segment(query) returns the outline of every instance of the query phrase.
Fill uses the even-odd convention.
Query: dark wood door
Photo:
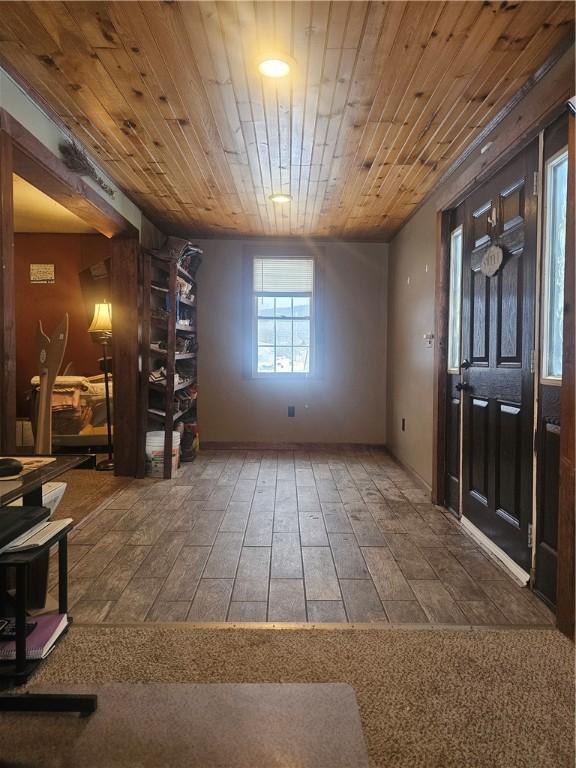
[[[473,194],[466,202],[464,234],[462,337],[463,434],[462,513],[527,572],[530,568],[529,526],[531,522],[533,446],[533,372],[537,196],[533,188],[538,158],[536,141]],[[501,247],[504,253],[502,265],[491,278],[480,270],[483,258],[492,243]]]

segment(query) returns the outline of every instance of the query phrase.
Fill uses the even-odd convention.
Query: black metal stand
[[[31,566],[38,558],[45,556],[53,545],[58,543],[59,614],[67,614],[68,603],[67,578],[68,561],[67,552],[67,536],[72,527],[71,525],[60,531],[45,544],[37,549],[0,555],[0,570],[3,574],[8,568],[16,568],[15,617],[15,661],[0,663],[0,677],[9,679],[16,685],[24,684],[43,660],[26,658],[26,618],[28,573]],[[97,709],[97,696],[90,694],[79,695],[59,694],[25,694],[0,695],[0,712],[77,712],[83,715],[89,715]]]
[[[12,695],[0,696],[0,712],[77,712],[82,716],[88,716],[97,710],[97,696],[92,694],[33,694],[29,693]]]
[[[106,414],[107,428],[108,452],[108,459],[97,463],[96,470],[101,471],[110,471],[114,470],[112,439],[111,416],[109,388],[109,368],[108,363],[109,359],[107,353],[108,342],[105,338],[102,342],[103,356],[103,362],[105,381]]]

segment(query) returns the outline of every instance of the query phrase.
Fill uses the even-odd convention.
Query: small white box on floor
[[[42,490],[42,506],[46,507],[50,509],[50,517],[53,515],[62,499],[67,487],[67,483],[63,482],[48,482],[43,485]],[[22,506],[23,502],[22,499],[18,499],[10,504],[9,506]]]

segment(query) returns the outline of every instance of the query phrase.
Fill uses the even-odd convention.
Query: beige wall
[[[243,310],[246,297],[242,295],[243,256],[248,241],[230,240],[198,241],[205,253],[199,273],[198,319],[199,331],[199,421],[202,441],[283,442],[322,442],[385,443],[386,378],[385,373],[387,245],[383,244],[328,243],[323,245],[322,288],[324,311],[325,364],[322,378],[296,381],[255,379],[243,376]],[[287,417],[287,405],[296,406],[296,417]],[[275,239],[272,244],[276,249],[280,243]]]
[[[433,371],[434,348],[426,346],[424,335],[434,332],[435,260],[435,244],[436,218],[434,201],[423,206],[389,245],[388,356],[388,386],[387,445],[395,456],[412,469],[430,486],[432,479]],[[401,430],[401,419],[405,417],[405,432]]]

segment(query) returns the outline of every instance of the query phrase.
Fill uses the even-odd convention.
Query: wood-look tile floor
[[[184,465],[172,481],[135,480],[72,534],[69,547],[70,612],[78,623],[161,621],[222,622],[356,622],[429,623],[465,625],[548,624],[553,620],[549,611],[530,591],[519,586],[468,537],[458,522],[448,513],[430,503],[428,495],[384,452],[360,450],[347,452],[203,451],[194,463]],[[56,567],[52,561],[50,584],[55,592]]]

